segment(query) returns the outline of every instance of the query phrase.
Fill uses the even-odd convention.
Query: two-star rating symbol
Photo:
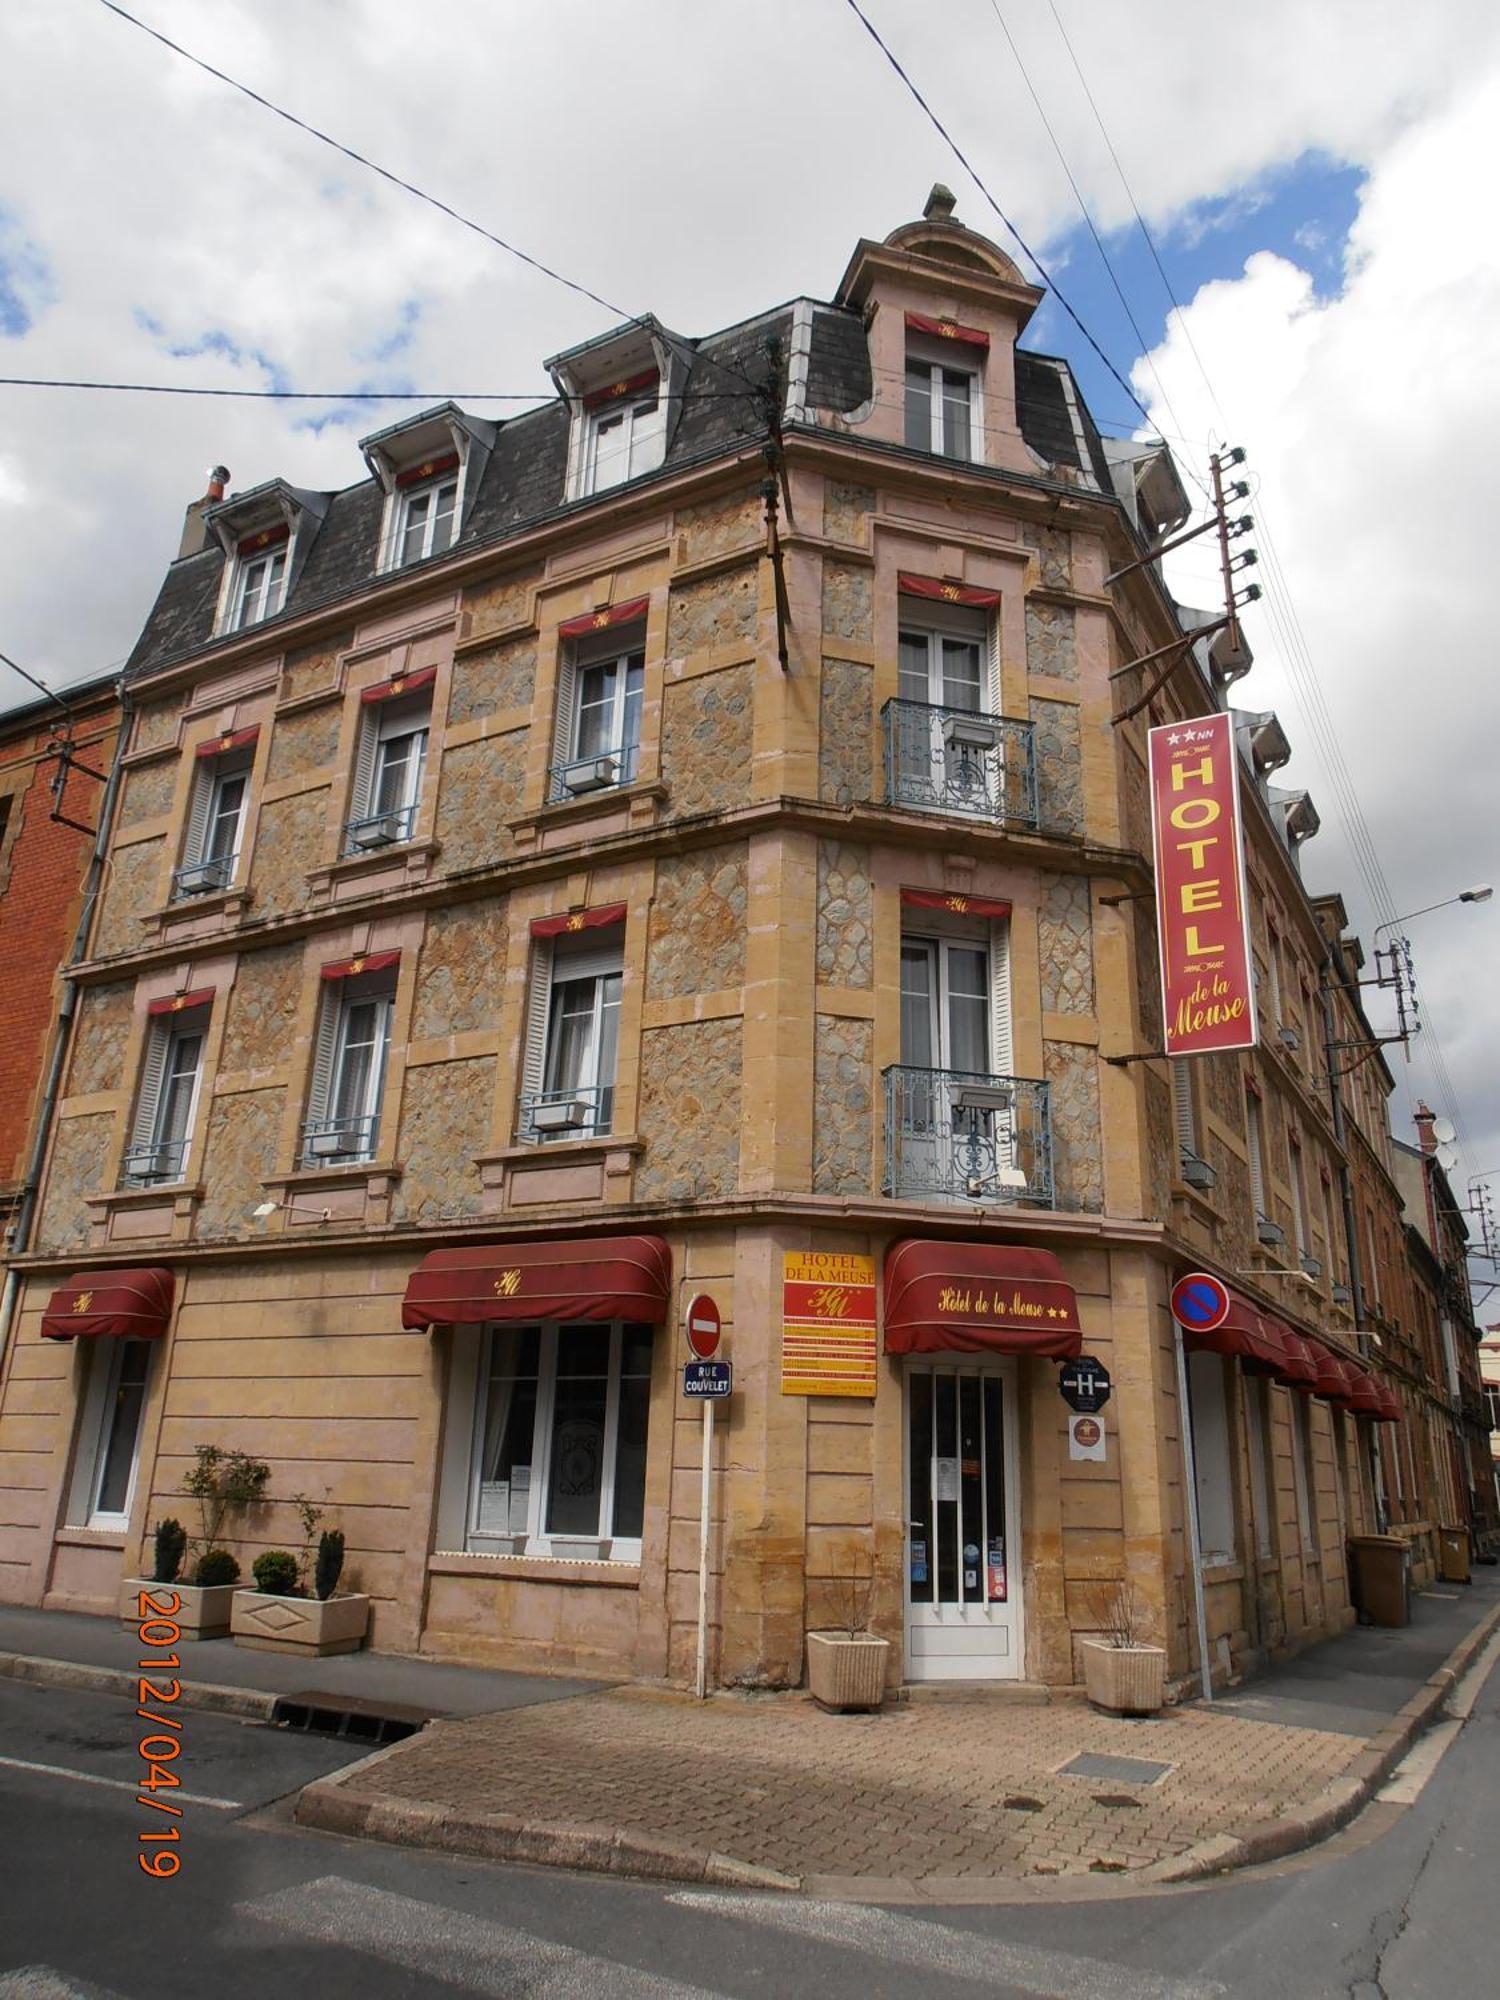
[[[1181,743],[1188,744],[1212,741],[1213,731],[1209,729],[1195,730],[1189,728],[1171,732],[1167,739],[1170,746],[1176,746]]]

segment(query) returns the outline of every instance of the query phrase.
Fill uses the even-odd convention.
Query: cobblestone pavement
[[[1366,1747],[1358,1737],[1185,1709],[1140,1722],[1109,1718],[1070,1696],[1034,1705],[967,1691],[890,1704],[877,1715],[828,1715],[806,1695],[719,1695],[702,1705],[677,1692],[632,1686],[524,1710],[441,1723],[351,1774],[349,1793],[465,1814],[498,1813],[552,1826],[611,1827],[631,1836],[681,1843],[800,1878],[1032,1877],[1134,1871],[1178,1854],[1242,1821],[1268,1819],[1311,1801]],[[1060,1767],[1081,1753],[1155,1761],[1170,1768],[1153,1783],[1062,1775]]]

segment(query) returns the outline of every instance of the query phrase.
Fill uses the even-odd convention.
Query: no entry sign
[[[689,1301],[685,1317],[685,1333],[691,1352],[700,1360],[709,1360],[716,1354],[721,1340],[722,1318],[716,1302],[710,1295],[698,1294]]]
[[[1210,1332],[1222,1325],[1228,1316],[1230,1308],[1229,1291],[1221,1280],[1207,1273],[1195,1272],[1182,1277],[1173,1288],[1170,1304],[1173,1315],[1185,1329],[1198,1332]]]

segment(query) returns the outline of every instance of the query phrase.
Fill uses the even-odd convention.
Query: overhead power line
[[[364,402],[386,401],[457,402],[501,401],[540,404],[546,399],[541,391],[516,392],[428,391],[412,390],[394,391],[344,390],[324,392],[270,388],[221,387],[52,378],[0,377],[0,386],[187,396],[293,401]],[[693,390],[694,400],[741,400],[744,392]]]

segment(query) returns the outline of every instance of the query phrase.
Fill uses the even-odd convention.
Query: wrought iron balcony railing
[[[394,808],[347,822],[344,831],[345,854],[353,855],[408,841],[412,838],[418,806],[414,803],[409,806]]]
[[[567,1087],[522,1095],[519,1101],[518,1140],[522,1143],[542,1143],[609,1135],[612,1119],[613,1085]]]
[[[1048,1084],[1042,1081],[894,1064],[883,1072],[885,1095],[885,1194],[893,1198],[990,1205],[1011,1203],[1050,1208],[1055,1203]]]
[[[1034,733],[1032,723],[892,698],[882,708],[887,803],[926,811],[964,814],[1023,829],[1036,829],[1039,818]]]
[[[554,803],[631,783],[635,778],[639,760],[639,745],[627,743],[598,750],[551,767],[549,785],[549,802]]]
[[[141,1187],[180,1181],[183,1177],[189,1141],[184,1139],[164,1141],[128,1148],[122,1163],[121,1180],[124,1187]]]
[[[378,1122],[377,1113],[353,1118],[306,1121],[303,1130],[303,1162],[306,1167],[314,1168],[355,1163],[373,1158]]]

